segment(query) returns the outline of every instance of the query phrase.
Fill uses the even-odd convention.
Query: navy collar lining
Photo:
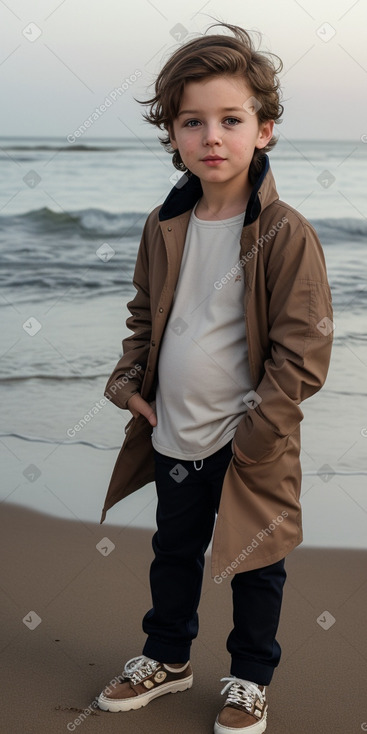
[[[184,185],[173,187],[163,203],[159,211],[159,221],[164,221],[176,217],[193,208],[198,200],[203,194],[200,179],[192,173]],[[264,153],[262,169],[254,185],[247,205],[244,223],[245,226],[251,223],[259,216],[261,209],[261,204],[258,193],[260,188],[269,169],[269,157]]]

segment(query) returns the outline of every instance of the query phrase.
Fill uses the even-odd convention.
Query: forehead
[[[225,111],[231,110],[235,107],[241,107],[246,101],[251,94],[251,89],[246,80],[241,77],[232,75],[222,75],[196,80],[191,80],[185,83],[180,102],[179,114],[183,114],[183,110],[187,108],[187,105],[195,105],[195,109],[202,109],[202,108],[221,111]]]

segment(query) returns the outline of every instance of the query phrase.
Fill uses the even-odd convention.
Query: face
[[[173,148],[178,149],[185,166],[203,181],[222,183],[231,181],[235,178],[245,181],[248,177],[248,170],[255,148],[264,148],[272,137],[274,120],[259,125],[255,107],[256,101],[251,90],[241,78],[222,75],[198,81],[190,81],[185,86],[178,115],[174,122],[170,137]]]

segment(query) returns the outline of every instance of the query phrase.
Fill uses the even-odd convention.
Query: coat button
[[[151,344],[154,348],[155,345],[155,341],[152,341]]]
[[[168,226],[167,229],[168,231],[172,231],[172,227],[170,226]]]
[[[164,310],[161,306],[159,309],[160,314],[161,312],[162,314]]]

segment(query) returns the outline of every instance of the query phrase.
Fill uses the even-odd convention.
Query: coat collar
[[[192,209],[203,193],[200,178],[193,174],[188,177],[185,173],[171,190],[162,205],[158,213],[159,221],[165,221],[178,216]],[[247,206],[244,222],[244,227],[256,220],[259,215],[262,208],[273,201],[278,198],[273,177],[270,168],[268,155],[264,154],[262,169],[253,187]]]

